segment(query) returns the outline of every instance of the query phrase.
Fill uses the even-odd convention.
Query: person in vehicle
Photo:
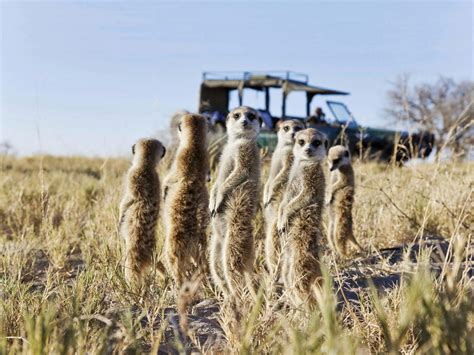
[[[310,116],[307,120],[307,127],[311,128],[313,126],[322,125],[326,125],[327,123],[325,118],[325,114],[322,109],[321,107],[316,107],[314,114]]]

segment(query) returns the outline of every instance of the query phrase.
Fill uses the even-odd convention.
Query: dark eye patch
[[[237,112],[233,114],[233,118],[235,119],[239,119],[241,115],[239,112]]]
[[[302,128],[297,126],[295,128],[294,126],[294,131],[297,132],[302,130]]]
[[[251,119],[251,121],[255,120],[256,116],[254,113],[249,113],[247,116],[250,121]]]
[[[289,127],[288,126],[284,126],[283,129],[286,133],[287,132],[289,131]]]
[[[178,131],[182,132],[181,131],[182,129],[181,128],[181,123],[179,123],[178,126]]]
[[[314,140],[311,144],[313,145],[311,146],[318,147],[322,144],[322,142],[318,140]]]
[[[301,140],[298,140],[298,144],[301,146],[303,146],[305,143],[303,139],[299,139]]]
[[[339,164],[341,159],[339,157],[338,159],[334,159],[333,162],[335,164]]]

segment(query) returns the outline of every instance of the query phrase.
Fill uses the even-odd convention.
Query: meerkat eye
[[[317,140],[316,140],[312,142],[312,145],[315,147],[317,147],[321,145],[321,141]]]
[[[249,113],[247,116],[249,120],[253,121],[253,119],[254,121],[256,117],[254,113]]]
[[[289,127],[288,126],[284,126],[283,129],[286,133],[287,132],[289,131]]]
[[[237,112],[233,114],[233,118],[235,119],[239,119],[240,117],[240,113]]]
[[[299,139],[301,140],[298,140],[298,144],[301,146],[303,146],[305,143],[303,139]]]
[[[334,165],[335,164],[339,164],[340,162],[340,158],[338,159],[333,160]]]

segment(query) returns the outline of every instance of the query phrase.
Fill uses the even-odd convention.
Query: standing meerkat
[[[213,232],[210,250],[210,264],[211,274],[216,285],[224,292],[234,294],[238,287],[243,285],[244,276],[252,272],[254,257],[254,251],[253,220],[255,216],[258,202],[260,171],[260,153],[257,140],[261,125],[261,119],[257,111],[251,108],[243,106],[233,110],[228,114],[226,123],[228,140],[222,154],[219,171],[210,196],[210,204]]]
[[[180,121],[183,116],[191,112],[184,110],[177,110],[171,117],[169,123],[169,140],[167,144],[167,153],[162,162],[161,161],[162,171],[168,171],[170,170],[176,156],[177,149],[179,144],[179,140],[178,127]]]
[[[333,249],[343,256],[347,256],[347,243],[351,241],[360,251],[362,248],[355,238],[353,232],[353,227],[352,208],[354,199],[355,187],[355,181],[354,174],[348,149],[340,145],[330,148],[328,155],[328,160],[331,173],[331,181],[329,207],[329,231],[328,239]]]
[[[322,220],[325,194],[325,177],[322,165],[326,157],[326,152],[328,141],[325,135],[312,128],[297,132],[295,139],[295,144],[293,149],[294,161],[290,171],[289,181],[279,208],[277,226],[282,238],[283,259],[282,274],[285,287],[291,295],[296,304],[314,300],[314,295],[312,289],[319,281],[321,275],[319,261],[318,246],[323,236]]]
[[[173,164],[165,180],[163,192],[165,207],[165,222],[166,236],[164,248],[164,253],[168,267],[179,289],[186,280],[194,280],[198,277],[206,275],[207,265],[207,238],[206,233],[210,218],[208,209],[209,199],[206,183],[209,169],[209,163],[207,147],[207,136],[208,126],[206,118],[197,114],[187,114],[181,117],[177,129],[179,137],[179,143]]]
[[[120,205],[119,231],[125,240],[126,247],[125,260],[125,278],[128,284],[134,287],[141,287],[145,271],[151,265],[156,242],[155,234],[160,205],[160,183],[158,174],[156,170],[157,165],[167,152],[161,142],[155,139],[142,139],[132,146],[133,159],[131,168],[127,172],[124,196]]]
[[[280,250],[280,242],[277,231],[276,224],[278,208],[288,180],[289,173],[293,160],[293,150],[295,134],[305,128],[304,123],[299,120],[286,120],[279,124],[278,134],[278,142],[272,157],[271,165],[269,175],[266,183],[264,187],[263,199],[266,228],[265,249],[265,259],[267,267],[270,273],[274,273],[278,262]]]

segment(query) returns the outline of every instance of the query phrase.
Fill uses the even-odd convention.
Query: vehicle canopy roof
[[[225,112],[228,110],[229,98],[229,91],[238,90],[239,94],[239,103],[242,104],[243,99],[243,89],[248,88],[260,91],[265,91],[265,96],[266,110],[269,111],[269,88],[282,88],[283,102],[282,112],[285,113],[286,97],[290,92],[299,91],[306,92],[307,100],[307,111],[312,98],[316,95],[348,95],[349,93],[337,90],[312,85],[308,84],[308,75],[289,71],[278,71],[258,72],[204,72],[201,87],[201,91],[199,109],[200,112],[209,111],[216,111]]]

